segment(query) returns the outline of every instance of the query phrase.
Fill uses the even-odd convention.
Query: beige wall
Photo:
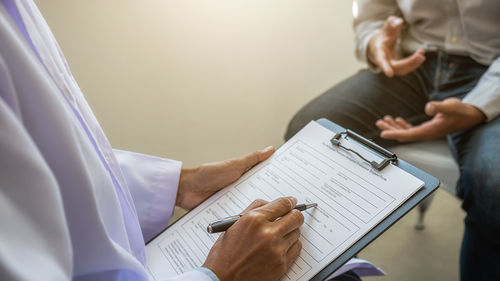
[[[299,107],[360,67],[353,55],[353,35],[351,25],[351,1],[341,0],[211,0],[150,0],[146,1],[116,0],[88,0],[84,1],[38,0],[38,4],[61,45],[76,78],[113,145],[118,148],[126,149],[184,160],[189,165],[237,155],[272,144],[280,146],[287,122]]]

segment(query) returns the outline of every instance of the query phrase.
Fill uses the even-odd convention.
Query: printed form
[[[214,195],[176,222],[146,246],[149,272],[153,281],[177,275],[202,265],[210,249],[220,234],[208,234],[207,229],[208,224],[219,219],[238,214],[254,200],[259,198],[270,201],[283,196],[295,196],[299,203],[318,203],[318,207],[304,211],[305,221],[301,229],[302,251],[295,263],[281,280],[309,280],[381,221],[422,187],[424,183],[412,175],[391,164],[380,172],[372,169],[370,165],[352,153],[332,145],[330,141],[334,133],[313,121],[277,150],[272,157],[249,171],[239,180]],[[359,152],[368,159],[375,159],[374,154],[353,142],[342,140],[342,144]]]

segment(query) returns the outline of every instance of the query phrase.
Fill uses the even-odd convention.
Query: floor
[[[414,228],[418,213],[415,209],[366,248],[359,254],[360,258],[367,259],[375,263],[388,274],[384,277],[377,277],[365,278],[362,280],[371,281],[378,280],[382,281],[397,280],[415,281],[419,280],[434,281],[459,280],[458,273],[458,265],[460,246],[463,227],[463,219],[465,214],[460,208],[460,201],[446,191],[438,190],[426,215],[425,222],[425,229],[419,231]]]

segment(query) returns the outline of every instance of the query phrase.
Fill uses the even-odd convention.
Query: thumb
[[[297,199],[294,197],[281,197],[255,210],[263,214],[264,214],[269,221],[274,221],[278,218],[283,216],[289,212],[294,208],[297,203]]]
[[[253,166],[267,159],[273,154],[275,150],[274,146],[269,146],[265,148],[256,152],[254,152],[258,154],[258,158],[256,162],[254,163],[249,163]]]
[[[436,101],[428,102],[425,107],[425,111],[427,115],[432,116],[433,116],[439,113],[448,114],[455,114],[461,111],[460,110],[460,109],[463,104],[459,99],[455,98],[449,98],[442,101]]]
[[[401,17],[393,16],[389,16],[386,21],[384,25],[383,30],[386,35],[390,37],[397,38],[399,37],[401,30],[401,28],[404,22],[402,18]]]
[[[256,199],[245,209],[240,213],[243,214],[249,211],[260,207],[265,205],[269,203],[268,201],[261,199]]]
[[[403,59],[396,60],[392,60],[391,62],[394,70],[397,75],[405,75],[415,70],[425,61],[424,50],[420,49],[416,51],[411,56]]]
[[[236,164],[241,168],[242,172],[244,172],[249,169],[261,162],[269,158],[274,152],[274,148],[273,146],[269,146],[261,150],[250,153],[242,157],[234,159],[236,160]]]

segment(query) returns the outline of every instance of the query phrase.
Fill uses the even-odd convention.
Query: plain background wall
[[[113,145],[118,148],[183,160],[188,166],[239,155],[270,145],[280,145],[288,121],[303,104],[353,73],[362,66],[354,59],[351,1],[343,0],[211,0],[110,0],[106,1],[92,0],[81,1],[39,0],[38,5],[52,29],[69,63],[74,75]]]

